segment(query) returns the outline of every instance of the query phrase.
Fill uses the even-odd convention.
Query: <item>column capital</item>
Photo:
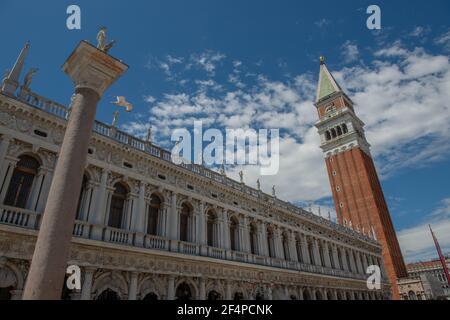
[[[73,80],[76,89],[87,88],[93,90],[97,93],[99,98],[103,95],[104,91],[128,69],[128,66],[121,61],[96,48],[96,47],[86,41],[81,41],[64,64],[62,68],[65,73]]]

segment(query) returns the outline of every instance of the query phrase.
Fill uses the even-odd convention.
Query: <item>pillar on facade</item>
[[[168,224],[169,229],[170,249],[172,251],[177,251],[178,249],[177,245],[178,233],[178,222],[179,218],[177,204],[177,193],[173,191],[172,190],[171,198],[170,213],[168,219],[169,223]]]
[[[226,281],[226,285],[225,300],[232,300],[232,286],[231,281]]]
[[[167,293],[167,299],[170,300],[174,300],[175,298],[175,276],[171,275],[168,276]]]
[[[1,176],[3,182],[1,187],[0,196],[0,203],[3,204],[9,187],[9,184],[11,180],[17,161],[18,160],[6,159],[2,162],[2,164],[0,170],[0,178]]]
[[[205,300],[206,298],[206,279],[203,277],[202,276],[199,280],[199,293],[198,300]]]
[[[128,300],[136,300],[137,296],[137,292],[138,280],[139,273],[137,272],[132,272],[130,278],[129,292],[128,296]]]
[[[97,104],[104,92],[128,67],[120,61],[110,56],[105,52],[98,49],[83,40],[77,47],[63,66],[63,70],[75,82],[75,93],[72,98],[71,110],[64,137],[60,151],[41,224],[24,292],[24,299],[60,299],[63,285],[78,200],[87,159],[87,153],[95,117]]]
[[[102,240],[103,230],[104,225],[105,221],[106,205],[107,199],[107,183],[109,171],[105,169],[100,169],[102,170],[99,184],[93,191],[93,197],[94,201],[91,212],[90,212],[88,221],[92,224],[92,232],[91,237],[96,240]]]
[[[322,244],[323,250],[324,248],[323,255],[324,253],[324,258],[325,266],[329,268],[331,268],[330,250],[329,246],[327,242],[323,241]]]
[[[302,254],[304,261],[302,261],[306,264],[311,264],[311,259],[308,248],[308,242],[306,236],[307,235],[301,234],[301,238],[300,236]]]
[[[295,262],[299,261],[296,248],[296,240],[294,232],[291,229],[288,234],[289,238],[289,244],[290,260]]]
[[[91,295],[93,279],[93,276],[96,270],[95,268],[89,268],[89,267],[84,269],[84,279],[81,291],[81,295],[80,300],[91,300]]]
[[[145,223],[146,219],[146,208],[145,195],[146,185],[144,181],[140,181],[139,186],[139,191],[137,203],[133,215],[133,230],[135,233],[135,245],[139,246],[143,246],[144,244],[143,242],[146,231],[146,227]]]

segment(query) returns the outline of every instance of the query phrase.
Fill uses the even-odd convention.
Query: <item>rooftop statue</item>
[[[107,45],[106,33],[107,29],[106,27],[101,27],[97,35],[97,48],[105,52],[106,53],[112,48],[115,43],[115,40],[110,41]]]
[[[23,87],[27,89],[30,87],[33,76],[37,73],[38,69],[36,68],[31,68],[27,73],[25,76],[24,81]]]

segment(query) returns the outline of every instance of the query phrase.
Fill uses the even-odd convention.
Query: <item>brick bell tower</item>
[[[327,68],[323,57],[320,57],[320,72],[315,105],[320,119],[316,124],[321,138],[321,149],[323,150],[337,214],[338,223],[353,229],[378,240],[382,246],[384,263],[387,274],[392,286],[393,298],[400,299],[397,284],[397,278],[407,277],[407,272],[392,222],[370,151],[370,146],[366,139],[364,131],[364,124],[355,113],[352,101],[343,91]]]

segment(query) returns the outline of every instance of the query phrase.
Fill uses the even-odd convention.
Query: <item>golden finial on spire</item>
[[[324,64],[325,60],[325,58],[322,54],[320,57],[320,63],[321,65]]]

